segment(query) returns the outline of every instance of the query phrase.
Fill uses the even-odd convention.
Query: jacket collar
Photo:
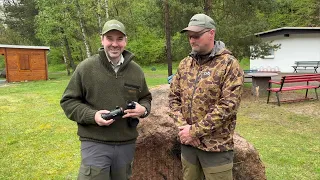
[[[230,51],[225,48],[225,44],[221,41],[214,41],[214,47],[211,52],[207,57],[202,60],[201,55],[197,54],[197,52],[193,51],[188,55],[194,58],[192,59],[198,60],[196,61],[200,64],[203,64],[209,61],[210,60],[214,59],[215,56],[218,56],[224,54],[233,54]]]
[[[124,59],[123,63],[120,68],[119,71],[125,67],[133,60],[134,56],[134,54],[129,51],[125,50],[124,50],[122,54],[122,55]],[[107,68],[111,70],[112,68],[113,71],[113,68],[111,66],[111,64],[108,59],[104,50],[104,48],[100,48],[99,51],[99,56],[101,61],[103,65],[107,67]]]

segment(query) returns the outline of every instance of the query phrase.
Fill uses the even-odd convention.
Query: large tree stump
[[[168,97],[169,85],[164,85],[151,89],[151,92],[153,96],[152,106],[152,110],[150,114],[147,118],[141,120],[138,126],[139,136],[136,144],[137,144],[133,168],[133,180],[178,180],[182,179],[180,155],[180,145],[177,139],[178,129],[174,124],[172,120],[168,115]],[[250,143],[236,133],[234,134],[235,147],[235,152],[233,174],[235,180],[266,180],[265,172],[265,168],[259,157],[258,153]]]

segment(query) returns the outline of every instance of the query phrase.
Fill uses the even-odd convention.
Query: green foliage
[[[1,70],[5,68],[5,60],[4,56],[0,55],[0,73],[1,71]]]
[[[164,6],[164,1],[160,0],[100,0],[96,1],[88,0],[58,0],[54,1],[40,0],[4,0],[3,10],[5,17],[0,18],[0,44],[46,45],[57,50],[49,56],[52,63],[60,63],[61,55],[67,57],[68,64],[72,60],[76,64],[87,57],[87,46],[91,55],[95,54],[101,45],[99,32],[107,18],[120,20],[126,25],[129,40],[128,49],[135,53],[139,63],[148,64],[155,62],[164,62],[166,58],[165,47]],[[261,42],[252,35],[255,33],[285,26],[320,26],[320,2],[316,0],[303,0],[299,1],[291,0],[207,0],[168,0],[169,6],[169,19],[172,49],[172,61],[182,60],[190,51],[190,46],[187,38],[180,34],[180,30],[187,26],[190,18],[196,13],[202,13],[206,12],[213,17],[217,24],[216,39],[224,42],[237,58],[250,57],[250,45],[257,45]],[[211,3],[208,10],[207,2]],[[70,49],[71,57],[67,56]],[[84,41],[88,42],[86,47]],[[68,42],[69,48],[65,43]]]
[[[215,4],[213,11],[213,16],[217,24],[216,37],[217,40],[222,40],[226,44],[227,48],[231,50],[236,57],[240,59],[250,56],[250,46],[257,43],[259,41],[253,37],[253,33],[261,32],[267,26],[267,22],[261,20],[265,17],[260,14],[268,14],[269,10],[272,8],[273,2],[272,0],[262,1],[257,0],[253,1],[237,1],[227,0]]]
[[[163,62],[164,60],[165,47],[164,46],[165,43],[163,39],[157,38],[156,34],[151,31],[151,28],[149,31],[145,28],[138,28],[137,31],[142,34],[144,35],[138,35],[140,34],[136,35],[141,37],[133,40],[129,40],[128,44],[127,49],[131,51],[135,54],[136,58],[135,61],[139,62],[139,64],[148,64],[156,62]]]
[[[240,67],[244,70],[249,70],[250,68],[250,59],[248,58],[244,58],[240,60]]]
[[[317,0],[298,0],[300,1],[292,0],[277,0],[274,12],[271,14],[268,20],[271,28],[290,27],[295,27],[320,26],[320,2]]]
[[[281,48],[281,44],[272,44],[272,42],[267,42],[269,43],[263,42],[261,42],[261,43],[253,45],[250,50],[250,54],[251,54],[250,58],[255,59],[260,58],[264,58],[266,56],[271,55],[270,50],[275,51]]]
[[[181,32],[176,32],[172,38],[172,47],[173,61],[180,61],[184,58],[190,53],[191,49],[187,36],[184,34],[179,33]]]
[[[20,44],[22,45],[27,44],[31,44],[31,43],[27,38],[23,37],[17,32],[7,27],[6,28],[4,24],[0,24],[0,43],[3,44]]]
[[[35,33],[35,26],[34,19],[35,17],[38,13],[38,9],[36,8],[36,4],[35,0],[20,0],[18,1],[4,0],[3,3],[5,17],[4,22],[5,23],[7,27],[20,36],[20,38],[25,39],[23,42],[24,45],[40,45],[40,41],[36,38]]]
[[[61,54],[61,52],[58,48],[52,47],[54,48],[51,48],[49,52],[47,54],[48,63],[49,65],[52,64],[60,64],[64,63],[63,58]]]
[[[48,65],[48,69],[49,73],[53,72],[52,73],[58,72],[65,71],[66,67],[66,65],[64,64],[50,64]]]

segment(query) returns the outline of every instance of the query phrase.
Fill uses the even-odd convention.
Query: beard
[[[202,55],[200,54],[205,54],[206,52],[206,50],[202,47],[197,44],[193,44],[192,46],[191,44],[192,51],[197,52],[195,53]]]
[[[105,52],[109,59],[113,61],[115,60],[119,60],[122,53],[121,49],[105,49]]]

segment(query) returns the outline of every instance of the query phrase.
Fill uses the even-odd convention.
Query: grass
[[[320,135],[319,113],[318,108],[320,104],[319,101],[310,101],[290,103],[284,103],[279,107],[275,104],[266,104],[266,98],[255,99],[249,95],[243,98],[238,116],[238,120],[237,131],[249,141],[254,144],[255,148],[259,151],[262,161],[265,163],[268,179],[297,179],[301,180],[320,179]],[[314,92],[309,94],[314,97]],[[275,102],[274,96],[271,101]]]
[[[76,134],[77,128],[75,123],[67,119],[59,105],[59,101],[70,77],[66,76],[66,72],[49,72],[49,81],[14,83],[0,88],[0,179],[76,179],[80,161],[80,143]],[[279,107],[275,104],[266,104],[266,98],[256,99],[248,93],[243,96],[239,111],[236,131],[252,143],[259,152],[261,158],[265,165],[268,179],[277,180],[289,180],[293,179],[312,180],[320,179],[320,120],[319,101],[309,101],[283,104]],[[148,85],[152,87],[159,84],[167,84],[167,67],[163,65],[156,65],[143,67]],[[249,92],[250,84],[245,84],[246,92]]]
[[[250,68],[250,59],[248,58],[243,58],[240,62],[240,66],[241,66],[243,70],[249,70]]]

